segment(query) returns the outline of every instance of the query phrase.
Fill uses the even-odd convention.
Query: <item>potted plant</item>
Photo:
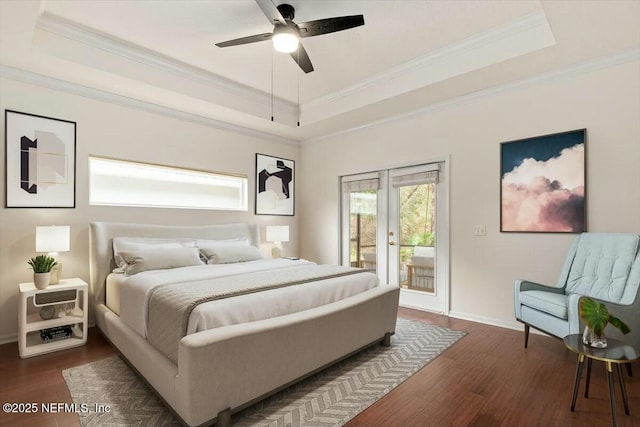
[[[586,326],[583,335],[583,343],[592,347],[601,348],[607,347],[607,342],[604,333],[605,327],[610,324],[618,329],[624,334],[630,333],[630,328],[625,323],[618,318],[610,314],[604,304],[595,301],[588,297],[580,298],[579,307],[579,314]]]
[[[43,255],[38,255],[29,259],[28,263],[33,270],[34,274],[34,283],[37,289],[46,289],[49,285],[51,277],[51,269],[58,263],[55,259],[47,255],[41,254]]]

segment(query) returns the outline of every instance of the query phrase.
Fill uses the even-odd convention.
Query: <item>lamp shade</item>
[[[60,252],[69,251],[70,247],[70,226],[36,226],[36,252]]]
[[[289,226],[266,226],[266,240],[270,242],[289,242]]]

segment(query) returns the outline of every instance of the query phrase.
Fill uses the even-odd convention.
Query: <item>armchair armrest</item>
[[[552,286],[540,284],[533,282],[517,279],[514,284],[514,305],[515,315],[516,319],[521,320],[521,314],[520,293],[525,291],[536,290],[544,291],[553,293],[564,294],[564,286],[562,287]]]
[[[561,294],[564,294],[564,286],[560,287],[548,285],[541,284],[529,281],[523,280],[515,280],[515,290],[518,292],[533,290],[537,290]]]

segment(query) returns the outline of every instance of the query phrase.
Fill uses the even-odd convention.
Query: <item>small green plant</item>
[[[46,273],[51,271],[53,267],[57,264],[57,261],[53,258],[47,255],[42,254],[35,257],[30,258],[28,262],[27,262],[31,267],[35,273]]]
[[[610,324],[620,330],[624,334],[630,333],[630,328],[622,321],[618,318],[610,314],[604,304],[597,302],[592,299],[587,297],[580,300],[579,307],[579,314],[584,323],[591,329],[596,336],[602,337],[606,326]]]

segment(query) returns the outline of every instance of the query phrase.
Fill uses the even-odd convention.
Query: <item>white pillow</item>
[[[198,249],[185,247],[171,248],[161,248],[153,247],[145,249],[130,251],[121,251],[120,255],[126,264],[124,271],[126,275],[133,275],[143,271],[168,269],[196,265],[202,265],[200,258]]]
[[[124,269],[126,264],[122,259],[119,252],[141,250],[152,248],[170,248],[191,247],[195,247],[196,240],[190,239],[166,239],[150,238],[128,237],[114,237],[113,241],[114,259],[116,264],[120,269]]]
[[[198,239],[196,242],[196,247],[201,248],[209,248],[232,247],[243,247],[250,246],[250,242],[248,238],[233,238],[235,239],[217,240],[206,240]]]
[[[244,262],[262,259],[263,258],[258,248],[251,246],[227,246],[229,247],[209,248],[201,248],[200,250],[206,258],[208,264],[223,264],[240,262]]]

